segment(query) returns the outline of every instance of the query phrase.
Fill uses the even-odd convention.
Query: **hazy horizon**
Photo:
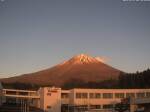
[[[150,2],[124,2],[121,0],[109,1],[111,0],[62,0],[1,0],[0,3],[0,78],[7,77],[11,77],[17,75],[35,72],[44,69],[49,68],[64,61],[69,59],[74,56],[82,53],[90,55],[94,57],[103,57],[107,59],[107,64],[112,66],[120,70],[127,72],[132,72],[141,71],[146,69],[150,67]]]

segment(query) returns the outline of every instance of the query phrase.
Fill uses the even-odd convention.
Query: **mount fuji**
[[[54,66],[54,67],[36,72],[34,73],[26,74],[14,77],[6,78],[1,79],[0,81],[6,83],[12,83],[16,82],[25,83],[35,84],[42,85],[50,85],[57,86],[61,87],[62,86],[66,83],[72,80],[81,80],[86,83],[89,82],[94,82],[106,80],[111,79],[118,79],[118,77],[121,71],[108,65],[104,63],[102,59],[95,57],[97,58],[88,55],[82,54],[75,56],[70,59],[69,60]]]

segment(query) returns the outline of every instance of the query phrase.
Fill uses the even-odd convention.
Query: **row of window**
[[[73,108],[73,109],[77,110],[82,109],[80,110],[92,109],[90,110],[97,109],[110,109],[114,108],[114,105],[113,104],[109,104],[99,105],[100,104],[94,105],[89,105],[89,108],[88,105],[82,105],[70,106],[67,104],[61,106],[63,107],[63,108],[68,110],[69,109]]]
[[[140,93],[125,93],[127,94],[123,93],[115,93],[114,96],[116,98],[126,98],[131,97],[135,98],[135,97],[139,98],[150,97],[150,92],[145,92],[147,93],[142,92]],[[108,99],[113,98],[113,93],[89,93],[89,98],[92,99],[97,99],[101,98]],[[76,98],[84,98],[82,99],[87,98],[88,98],[88,93],[76,93]]]
[[[82,109],[84,108],[84,109],[88,108],[93,109],[111,109],[115,106],[112,104],[107,104],[103,105],[89,105],[89,108],[88,105],[79,105],[74,108]]]
[[[103,105],[90,105],[90,109],[103,109],[101,108],[105,109],[109,109],[113,108],[113,105],[112,104],[109,104],[105,105],[101,106]]]
[[[88,94],[86,93],[76,93],[76,98],[88,98]]]

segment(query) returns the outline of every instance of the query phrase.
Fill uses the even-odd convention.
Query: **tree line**
[[[119,81],[117,82],[119,82],[118,85],[120,88],[150,88],[150,69],[148,68],[147,70],[140,72],[137,71],[136,73],[121,73],[119,77]]]

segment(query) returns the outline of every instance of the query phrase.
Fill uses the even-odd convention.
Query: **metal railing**
[[[8,89],[2,89],[2,96],[10,97],[23,98],[40,98],[39,93],[38,95],[37,91],[34,91],[22,90]]]

